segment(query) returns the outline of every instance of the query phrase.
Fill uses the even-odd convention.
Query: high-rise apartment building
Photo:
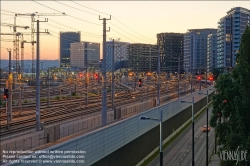
[[[186,71],[190,72],[192,69],[192,73],[198,72],[200,70],[206,70],[207,66],[207,38],[209,34],[212,34],[217,32],[217,29],[207,28],[205,29],[190,29],[184,36],[184,62],[186,66]]]
[[[81,36],[80,32],[60,32],[59,50],[59,61],[60,65],[59,66],[63,68],[70,68],[70,43],[79,42],[80,42],[80,36]]]
[[[183,67],[184,67],[183,63],[184,47],[184,34],[178,33],[159,33],[161,34],[157,34],[157,44],[159,45],[160,61],[161,71],[170,72],[178,72],[178,62],[180,59],[180,71],[183,71]]]
[[[217,33],[212,33],[214,34],[209,34],[207,38],[207,66],[208,72],[213,72],[213,69],[217,67]]]
[[[114,41],[114,69],[116,70],[123,67],[127,67],[123,65],[125,62],[125,65],[128,60],[128,48],[129,44],[128,42]],[[106,44],[106,71],[112,71],[112,67],[113,49],[113,41],[107,41]]]
[[[128,62],[128,67],[132,69],[132,71],[137,72],[145,72],[149,71],[152,72],[156,72],[157,70],[157,45],[134,43],[136,44],[131,44],[129,45]]]
[[[248,23],[249,26],[250,22],[250,10],[245,8],[239,7],[235,7],[233,8],[227,12],[227,15],[220,19],[218,23],[217,44],[217,68],[222,68],[220,69],[226,70],[232,67],[235,67],[236,63],[236,56],[239,50],[240,42],[242,35],[244,32]]]
[[[71,43],[70,46],[70,64],[72,68],[82,68],[82,69],[87,67],[88,68],[99,68],[100,54],[100,43],[96,43],[83,41],[81,42]]]

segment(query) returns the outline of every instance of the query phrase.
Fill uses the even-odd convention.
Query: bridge
[[[163,143],[167,142],[177,132],[191,120],[191,105],[187,103],[180,104],[180,100],[184,100],[191,101],[193,95],[195,100],[194,109],[194,113],[197,114],[206,106],[206,96],[193,93],[194,94],[161,105],[142,112],[126,119],[118,121],[111,121],[106,127],[100,127],[97,129],[69,140],[61,141],[54,145],[49,147],[41,147],[44,149],[32,149],[35,150],[43,150],[39,153],[31,153],[26,159],[19,159],[19,161],[26,161],[26,163],[15,163],[12,165],[23,165],[34,162],[40,157],[40,162],[47,162],[48,158],[41,158],[41,156],[51,155],[49,151],[67,151],[72,155],[76,155],[76,152],[84,153],[84,163],[79,164],[96,166],[101,165],[117,165],[119,162],[119,166],[138,165],[144,161],[152,153],[158,151],[159,141],[159,122],[153,121],[140,121],[138,117],[145,116],[155,118],[159,118],[161,109],[163,112]],[[209,102],[212,99],[213,91],[209,91]],[[55,160],[65,160],[70,162],[70,158],[66,159],[62,157]],[[57,163],[51,163],[48,165],[58,165]],[[60,163],[59,165],[67,165],[67,163]],[[205,94],[206,89],[201,91]]]

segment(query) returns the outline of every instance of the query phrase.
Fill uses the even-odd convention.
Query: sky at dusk
[[[60,13],[64,12],[67,16],[44,16],[34,18],[43,21],[48,17],[48,22],[40,22],[40,31],[45,31],[47,28],[51,35],[40,34],[40,51],[41,59],[52,60],[59,59],[59,31],[81,31],[81,41],[96,42],[102,43],[102,35],[103,31],[102,20],[99,20],[99,15],[103,18],[109,18],[110,14],[112,19],[107,21],[107,28],[110,27],[110,32],[107,32],[107,41],[111,38],[119,39],[124,42],[135,43],[142,43],[153,44],[157,43],[156,36],[157,33],[169,32],[184,33],[189,29],[208,28],[217,28],[217,23],[219,19],[225,16],[227,11],[234,7],[242,7],[250,9],[250,1],[207,1],[205,2],[199,1],[116,1],[27,1],[1,1],[1,22],[14,24],[14,13],[32,13],[36,12],[41,13]],[[6,48],[13,48],[13,42],[1,41],[1,59],[8,59],[8,53]],[[16,24],[23,26],[31,26],[31,16],[17,16]],[[31,44],[27,43],[24,47],[24,55],[25,59],[31,59]],[[14,30],[9,27],[1,26],[1,33],[12,33]],[[2,35],[0,40],[12,40],[14,36],[6,35]],[[21,28],[17,28],[17,32],[30,32],[30,29],[26,30]],[[24,38],[27,41],[31,41],[30,35],[25,35]],[[36,31],[36,22],[34,25]],[[101,55],[102,58],[102,50]]]

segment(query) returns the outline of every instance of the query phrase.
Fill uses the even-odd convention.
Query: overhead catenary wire
[[[112,15],[112,18],[119,22],[121,24],[129,29],[138,35],[148,40],[153,42],[153,40],[151,39],[149,39],[141,35],[130,28],[124,24],[115,17]],[[76,4],[77,4],[81,6],[89,9],[95,11],[106,15],[110,15],[111,14],[104,13],[97,10],[93,9],[89,7],[87,7],[78,3],[71,0],[69,1]]]
[[[87,33],[87,35],[85,34],[80,33],[82,34],[80,35],[83,35],[96,38],[101,38],[102,36],[101,35],[89,34],[88,33],[83,31],[79,31],[80,32]],[[61,30],[65,30],[63,31],[67,30],[60,27],[55,26],[46,22],[47,25],[57,28]],[[78,31],[79,30],[75,29],[76,30]],[[58,32],[57,31],[57,33],[58,33]]]
[[[99,35],[87,32],[83,31],[77,29],[64,24],[58,22],[50,18],[49,21],[52,22],[56,23],[57,24],[68,28],[73,29],[82,33],[83,33],[95,36],[101,37],[103,36]],[[53,25],[50,26],[53,26],[59,29],[63,29],[58,27],[57,27]],[[22,18],[29,19],[31,18],[26,17],[22,17]],[[49,25],[49,23],[47,22],[44,23]],[[41,18],[46,18],[44,17],[38,16]]]
[[[96,14],[85,11],[82,10],[71,6],[69,5],[67,5],[61,2],[59,2],[55,0],[54,1],[56,2],[63,5],[77,10],[90,14],[98,16],[98,14]]]
[[[102,25],[88,21],[82,19],[71,15],[67,14],[67,16],[80,20],[84,22],[86,22],[94,25],[101,26],[102,26]],[[55,11],[59,12],[60,13],[64,13],[62,12],[57,10],[42,4],[33,0],[32,1],[40,5]]]
[[[87,12],[81,9],[76,8],[69,5],[66,5],[66,4],[53,0],[56,2],[65,6],[78,10],[82,12],[88,13],[94,15],[98,16],[98,15],[93,13]],[[126,33],[127,33],[134,37],[139,38],[123,30],[115,25],[111,23],[110,24],[118,28]],[[76,4],[80,5],[77,3],[76,3]],[[130,39],[129,39],[129,40],[133,41]],[[119,34],[121,35],[120,32]],[[128,39],[127,36],[126,38]]]

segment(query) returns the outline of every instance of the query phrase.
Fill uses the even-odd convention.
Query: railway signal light
[[[200,80],[201,80],[201,76],[198,76],[197,79]]]
[[[4,96],[3,96],[6,100],[8,97],[8,89],[4,88]]]
[[[142,83],[142,80],[140,78],[138,83],[139,87],[141,87]]]
[[[211,81],[213,81],[213,76],[210,76],[209,79]]]
[[[97,80],[98,79],[98,75],[96,74],[94,74],[94,78]]]
[[[83,76],[82,72],[81,74],[80,72],[79,77],[82,78]]]

